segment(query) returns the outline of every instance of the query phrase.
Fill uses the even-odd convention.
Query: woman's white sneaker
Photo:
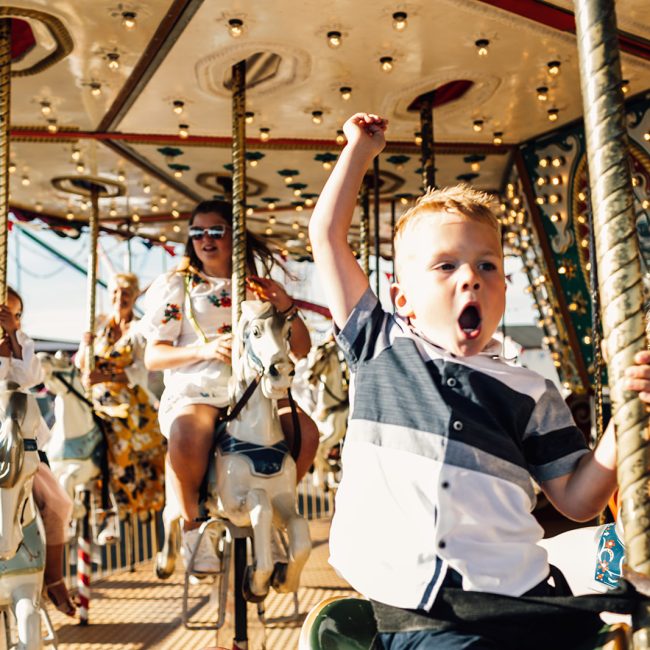
[[[220,569],[220,561],[216,554],[214,537],[210,528],[207,528],[204,533],[199,546],[194,557],[192,568],[192,573],[204,574],[217,573]],[[199,528],[182,532],[181,554],[186,568],[187,570],[195,548],[199,540],[200,535]]]

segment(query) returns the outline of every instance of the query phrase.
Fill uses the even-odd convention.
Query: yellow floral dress
[[[116,499],[119,510],[135,513],[161,509],[164,504],[164,462],[166,443],[160,432],[157,415],[143,386],[116,382],[105,382],[93,385],[92,396],[96,409],[102,414],[107,441],[111,489]],[[133,338],[127,335],[116,341],[112,319],[96,335],[94,346],[96,368],[117,372],[123,371],[136,361],[136,348]]]

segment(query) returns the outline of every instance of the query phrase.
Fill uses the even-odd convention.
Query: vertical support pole
[[[392,281],[395,282],[396,281],[395,260],[395,254],[394,237],[395,233],[396,213],[396,206],[395,199],[392,198],[390,208],[391,238],[391,254],[392,276]]]
[[[84,490],[82,494],[83,505],[85,512],[81,522],[81,533],[78,537],[77,584],[78,589],[79,609],[79,625],[83,626],[87,626],[89,622],[90,580],[92,573],[91,548],[91,528],[90,524],[91,508],[91,496],[89,490]]]
[[[9,175],[10,142],[9,138],[10,124],[10,106],[11,66],[11,18],[0,19],[0,303],[6,303],[7,282],[8,248]]]
[[[374,244],[376,283],[376,294],[379,299],[380,296],[381,277],[380,274],[380,200],[379,191],[380,187],[379,164],[379,156],[375,156],[373,163],[373,189],[374,231]]]
[[[435,188],[435,171],[434,148],[433,113],[433,98],[427,98],[422,100],[420,108],[420,126],[422,141],[421,152],[422,181],[425,193],[430,188]]]
[[[126,246],[124,260],[124,267],[126,273],[132,273],[132,257],[131,238],[129,237],[126,241]]]
[[[232,155],[233,173],[232,194],[233,216],[232,251],[232,327],[235,332],[241,313],[241,303],[245,300],[246,282],[246,225],[245,221],[246,201],[245,138],[246,133],[245,118],[246,60],[236,63],[232,68],[233,92],[232,97]],[[247,538],[234,538],[234,589],[235,633],[233,648],[244,650],[248,647],[247,614],[247,604],[243,594],[243,585],[247,560]],[[233,350],[233,368],[238,363]]]
[[[359,238],[359,256],[361,268],[368,277],[369,275],[369,190],[367,177],[364,177],[363,183],[361,189],[361,212]]]
[[[596,245],[604,338],[606,342],[608,371],[613,418],[616,425],[618,445],[618,479],[622,503],[627,569],[625,575],[646,597],[650,592],[650,466],[647,459],[650,451],[647,438],[648,414],[637,393],[624,390],[624,370],[632,364],[635,353],[647,347],[644,326],[642,279],[629,162],[621,79],[620,57],[616,24],[614,0],[574,0],[590,180],[590,194]],[[635,648],[650,648],[650,610],[646,601],[639,606],[640,614],[633,620]]]
[[[89,221],[89,249],[87,271],[88,276],[87,299],[87,331],[93,333],[95,332],[96,293],[98,256],[97,248],[98,244],[99,224],[98,188],[92,187],[90,196],[92,209]],[[94,343],[92,337],[86,349],[86,369],[91,372],[94,368]]]
[[[245,221],[246,197],[245,138],[246,134],[245,121],[245,110],[246,60],[236,63],[232,68],[232,81],[233,85],[232,104],[232,153],[233,175],[232,201],[233,211],[232,254],[232,326],[234,332],[241,313],[241,302],[245,301],[246,255],[246,225]]]

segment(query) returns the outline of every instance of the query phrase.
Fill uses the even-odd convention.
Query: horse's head
[[[16,390],[17,386],[3,381],[0,385],[0,560],[7,560],[14,556],[22,540],[22,522],[31,513],[26,510],[26,502],[31,493],[31,480],[38,467],[39,460],[36,447],[36,434],[40,419],[40,411],[33,395]]]
[[[252,300],[242,302],[242,315],[240,319],[237,334],[238,368],[232,368],[237,380],[252,381],[256,376],[261,378],[260,384],[263,394],[269,399],[278,399],[285,396],[295,373],[294,364],[289,354],[289,341],[291,325],[275,309],[271,303]]]
[[[43,352],[36,353],[44,371],[44,384],[48,392],[57,395],[65,393],[69,390],[69,385],[76,385],[74,387],[83,391],[80,381],[79,372],[72,361],[71,356],[62,351],[58,351],[54,354]]]
[[[325,380],[340,364],[338,357],[338,348],[336,342],[333,337],[328,337],[324,342],[310,350],[307,360],[308,371],[305,378],[312,387],[316,387],[321,380]]]

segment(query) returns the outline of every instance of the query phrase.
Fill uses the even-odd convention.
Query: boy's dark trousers
[[[431,612],[401,609],[372,601],[378,632],[373,650],[549,650],[574,650],[591,637],[595,638],[603,625],[599,615],[600,611],[611,611],[623,614],[633,613],[638,595],[625,585],[623,590],[602,595],[573,597],[562,574],[552,566],[551,576],[554,584],[544,581],[519,598],[479,592],[463,591],[461,574],[449,569]]]

